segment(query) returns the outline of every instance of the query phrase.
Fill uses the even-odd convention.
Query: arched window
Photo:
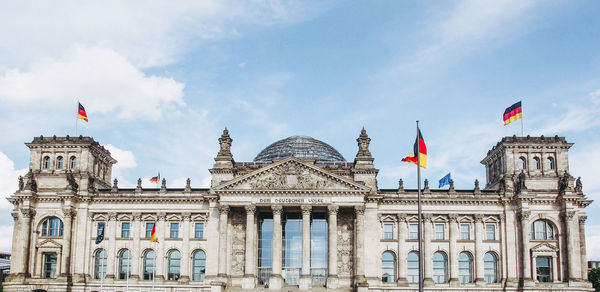
[[[197,251],[193,253],[193,275],[192,280],[195,281],[203,281],[205,276],[206,256],[204,251],[200,250]]]
[[[152,250],[148,250],[144,252],[143,261],[143,279],[146,280],[152,280],[154,276],[155,262],[156,258],[155,256],[155,252]]]
[[[521,156],[518,161],[518,169],[521,170],[525,170],[526,168],[526,161],[525,157],[523,157]]]
[[[554,159],[552,157],[548,157],[546,160],[546,169],[553,169],[555,168]]]
[[[413,251],[408,254],[407,261],[407,278],[408,282],[413,283],[417,283],[419,280],[419,256],[417,252]]]
[[[130,273],[131,263],[131,254],[129,250],[125,249],[119,253],[119,272],[118,276],[121,280],[125,279],[130,276],[131,272]]]
[[[537,220],[531,225],[530,239],[539,240],[552,240],[554,239],[554,235],[553,228],[551,224],[544,220]]]
[[[180,253],[178,250],[171,250],[173,251],[169,252],[168,259],[168,280],[178,280],[180,276],[180,262],[181,258]]]
[[[484,277],[486,282],[489,283],[496,283],[497,281],[497,265],[497,257],[495,253],[491,252],[487,252],[484,256]]]
[[[42,236],[57,237],[63,236],[63,231],[64,227],[63,223],[59,218],[55,217],[51,217],[42,222],[42,228],[42,233],[41,231]]]
[[[62,156],[58,156],[57,159],[57,169],[62,169],[64,166],[64,160]]]
[[[447,258],[444,252],[439,251],[434,254],[433,259],[433,281],[436,283],[444,283],[448,280],[446,280],[447,270]]]
[[[534,168],[537,169],[541,169],[541,162],[539,158],[538,157],[534,157],[533,160],[534,164]]]
[[[70,159],[70,169],[76,169],[77,163],[77,158],[75,156],[71,156]]]
[[[49,156],[45,156],[43,159],[43,168],[46,169],[50,169],[50,158]]]
[[[459,255],[458,259],[459,263],[459,277],[460,283],[472,283],[472,278],[473,266],[472,257],[470,253],[468,252],[461,252]]]
[[[107,257],[107,253],[104,249],[100,249],[96,251],[94,261],[94,278],[97,279],[102,279],[106,277]]]
[[[394,253],[391,252],[391,251],[387,251],[382,254],[382,282],[387,283],[393,283],[395,280],[395,271],[396,261]]]

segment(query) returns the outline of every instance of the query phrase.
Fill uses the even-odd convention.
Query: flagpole
[[[106,274],[107,262],[104,262],[106,263],[105,264],[102,271],[101,278],[100,288],[100,292],[102,292],[103,288],[103,280]],[[103,243],[101,247],[106,254],[106,252],[105,247]],[[106,227],[103,227],[102,233],[104,233],[104,228]],[[107,252],[107,257],[106,261],[107,261],[108,259],[108,254]],[[104,241],[103,239],[101,243]]]
[[[155,251],[155,253],[153,254],[155,254],[153,267],[152,282],[152,291],[154,292],[155,284],[155,271],[157,263],[156,261],[156,257],[157,251]],[[156,222],[155,223],[156,225]]]
[[[129,252],[128,255],[128,266],[126,282],[126,287],[125,291],[127,292],[128,290],[129,279],[130,275],[131,261],[131,241],[128,241]],[[132,238],[131,237],[131,221],[129,221],[129,230],[128,239]]]
[[[75,120],[75,137],[77,137],[77,133],[78,119],[78,115],[77,113]],[[79,111],[79,101],[77,100],[78,105],[77,106],[77,111]]]
[[[524,137],[524,123],[523,119],[524,121],[523,114],[523,104],[522,99],[520,100],[521,104],[521,123],[522,133],[522,137]]]
[[[419,120],[416,121],[417,127],[417,153],[415,153],[417,157],[417,168],[418,190],[418,231],[419,253],[419,292],[423,292],[423,284],[424,260],[423,255],[422,228],[422,221],[421,198],[421,190],[420,159],[420,149],[419,124]]]

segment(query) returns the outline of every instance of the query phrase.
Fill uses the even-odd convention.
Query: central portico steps
[[[320,292],[350,292],[354,290],[351,288],[329,289],[325,287],[314,287],[308,290],[303,290],[298,287],[294,286],[286,287],[279,290],[270,289],[261,287],[252,289],[243,289],[240,287],[230,287],[225,289],[226,292],[246,292],[250,291],[255,292],[299,292],[303,291]]]

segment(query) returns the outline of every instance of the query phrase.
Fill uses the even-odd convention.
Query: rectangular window
[[[195,238],[204,238],[204,223],[195,223]]]
[[[130,223],[128,222],[123,222],[121,228],[122,226],[121,233],[121,238],[129,238],[130,236]]]
[[[496,229],[494,224],[487,224],[486,227],[486,240],[495,240],[495,229]]]
[[[98,222],[97,225],[97,236],[99,236],[103,231],[105,227],[105,222]]]
[[[435,224],[435,239],[438,240],[443,240],[444,238],[444,224]]]
[[[57,254],[55,253],[44,253],[43,255],[44,263],[43,270],[43,274],[44,278],[55,278],[56,276],[57,262]]]
[[[409,227],[409,239],[413,240],[411,239],[417,240],[418,238],[418,224],[410,224]]]
[[[461,240],[469,240],[470,238],[470,225],[468,224],[461,224],[460,226],[461,236]]]
[[[549,257],[536,257],[536,268],[537,280],[540,282],[550,282],[552,281],[551,268],[551,258]]]
[[[153,223],[146,223],[146,227],[145,238],[150,238],[152,233],[152,229],[154,228],[155,223],[151,222]]]
[[[384,239],[393,239],[393,231],[394,227],[392,223],[385,223],[384,226]]]
[[[170,226],[170,238],[178,238],[179,224],[180,223],[171,223]]]

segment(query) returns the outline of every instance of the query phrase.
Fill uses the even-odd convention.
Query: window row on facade
[[[181,224],[178,222],[169,222],[169,229],[168,238],[181,238],[180,231]],[[197,238],[200,239],[204,238],[205,222],[194,222],[193,225],[193,238]],[[131,222],[120,222],[120,238],[131,238]],[[144,237],[142,238],[148,239],[152,236],[152,231],[155,227],[156,223],[154,222],[145,222],[144,231]],[[98,236],[105,230],[106,226],[106,222],[97,222],[96,235]]]
[[[66,161],[64,157],[60,155],[55,158],[54,164],[52,164],[52,161],[50,156],[47,155],[43,157],[42,162],[42,169],[49,169],[53,168],[58,169],[76,169],[77,165],[77,159],[75,155],[70,156],[69,161],[68,159],[68,164],[65,165]]]

